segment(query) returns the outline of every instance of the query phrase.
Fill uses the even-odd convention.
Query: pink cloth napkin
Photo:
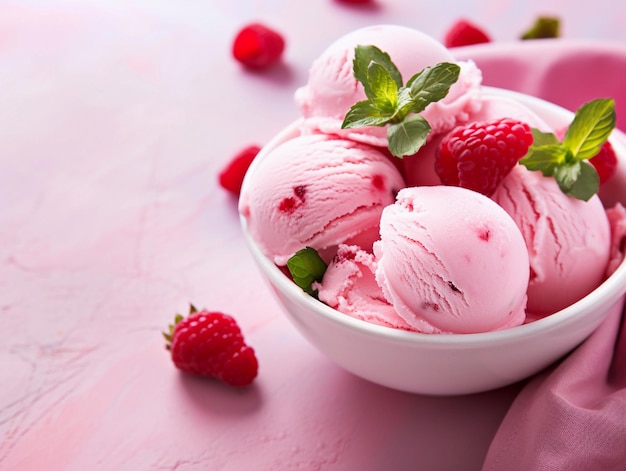
[[[518,395],[500,426],[488,451],[482,471],[594,470],[611,471],[626,470],[626,321],[620,305],[586,341],[562,361],[531,379]],[[595,41],[558,39],[472,46],[456,49],[458,59],[473,59],[483,71],[485,84],[519,91],[540,97],[574,110],[586,101],[601,97],[615,97],[619,128],[626,130],[626,44]]]

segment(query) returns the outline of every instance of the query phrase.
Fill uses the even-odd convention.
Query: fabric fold
[[[532,379],[518,395],[504,419],[489,449],[483,471],[510,470],[563,470],[574,471],[593,470],[614,471],[623,470],[626,464],[626,371],[623,366],[626,341],[623,323],[623,302],[616,306],[602,325],[578,348],[560,363]]]

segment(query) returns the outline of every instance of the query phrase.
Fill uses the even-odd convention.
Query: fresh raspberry
[[[490,42],[491,40],[489,36],[480,28],[467,20],[462,19],[454,23],[450,29],[446,33],[444,39],[444,45],[449,48]]]
[[[250,165],[260,150],[260,147],[256,145],[250,145],[236,154],[232,159],[221,171],[218,176],[220,185],[228,191],[234,194],[239,195],[244,177]]]
[[[606,141],[602,146],[597,154],[588,161],[595,167],[600,179],[600,184],[602,184],[609,180],[616,172],[618,164],[618,160],[615,152],[610,142]]]
[[[513,119],[506,118],[487,122],[476,122],[457,127],[444,137],[435,156],[435,170],[444,185],[460,186],[491,196],[499,184],[522,157],[524,157],[533,141],[531,130],[529,125]]]
[[[362,4],[373,3],[373,0],[334,0],[337,1],[338,3],[357,4]]]
[[[234,58],[249,68],[258,69],[266,68],[278,62],[281,57],[285,47],[285,42],[283,36],[276,31],[260,23],[252,23],[242,28],[238,33],[235,38],[232,51]]]
[[[173,362],[177,368],[187,373],[216,378],[234,386],[245,386],[251,384],[258,372],[258,364],[254,350],[245,343],[241,331],[234,318],[221,312],[198,311],[191,305],[189,316],[185,317],[179,314],[176,316],[175,323],[169,326],[169,331],[163,335],[168,342],[166,346],[171,352]]]

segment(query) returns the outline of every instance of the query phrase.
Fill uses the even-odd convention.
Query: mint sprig
[[[521,35],[519,39],[526,40],[539,39],[558,38],[560,35],[560,19],[557,17],[540,16],[535,21],[530,28]]]
[[[312,288],[313,283],[321,281],[327,268],[327,265],[315,249],[308,246],[295,253],[292,257],[288,259],[287,264],[288,269],[296,285],[312,296],[317,296],[317,291]]]
[[[546,133],[533,129],[534,141],[527,154],[520,162],[530,170],[541,171],[544,176],[553,176],[563,192],[584,201],[588,201],[599,190],[599,177],[597,171],[587,160],[595,156],[610,135],[616,124],[615,104],[613,99],[597,99],[586,103],[577,110],[573,120],[561,141],[552,133]]]
[[[372,45],[360,45],[356,47],[353,68],[354,77],[363,85],[367,100],[355,103],[347,113],[342,124],[342,129],[346,129],[367,126],[388,126],[387,133],[389,150],[394,156],[402,157],[416,153],[425,143],[431,128],[426,119],[419,115],[429,104],[440,100],[446,96],[451,86],[458,80],[460,68],[457,64],[442,62],[432,67],[428,67],[413,75],[405,85],[401,74],[387,53]]]

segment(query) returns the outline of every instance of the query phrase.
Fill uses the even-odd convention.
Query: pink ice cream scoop
[[[320,252],[344,242],[357,242],[363,246],[371,245],[377,237],[379,218],[384,207],[392,203],[398,190],[405,185],[399,172],[387,157],[373,147],[328,135],[306,135],[288,140],[261,156],[240,197],[239,210],[246,219],[250,233],[265,254],[277,264],[283,266],[294,253],[308,245]]]
[[[406,188],[399,192],[396,203],[383,210],[380,226],[380,240],[374,246],[374,252],[378,259],[376,278],[387,298],[406,322],[423,333],[471,333],[493,331],[522,324],[525,319],[526,293],[529,276],[529,264],[528,253],[521,233],[510,216],[492,200],[481,194],[460,187],[432,186]]]
[[[374,256],[357,246],[350,246],[341,244],[327,269],[321,283],[314,284],[313,288],[318,290],[318,297],[321,301],[343,313],[374,324],[405,330],[415,330],[399,316],[394,308],[387,300],[375,279],[376,262]]]
[[[343,36],[328,47],[312,64],[307,84],[296,91],[295,100],[305,120],[304,125],[307,130],[338,134],[358,141],[380,146],[387,146],[386,131],[385,127],[367,127],[342,130],[341,125],[346,114],[352,105],[366,99],[362,85],[354,78],[353,71],[354,49],[359,45],[374,45],[388,54],[401,73],[405,83],[412,76],[425,68],[443,62],[456,62],[461,68],[459,79],[451,88],[447,96],[439,102],[430,104],[421,114],[436,132],[450,129],[480,108],[480,86],[482,79],[481,72],[472,61],[457,62],[449,51],[440,43],[431,37],[417,30],[397,25],[376,25],[359,29]]]
[[[530,171],[519,164],[510,172],[492,197],[498,203],[512,216],[526,240],[530,259],[530,277],[527,312],[530,318],[542,317],[564,308],[585,296],[598,286],[604,279],[611,251],[611,235],[607,214],[597,194],[586,202],[568,196],[562,192],[553,178],[544,177],[540,172]]]

